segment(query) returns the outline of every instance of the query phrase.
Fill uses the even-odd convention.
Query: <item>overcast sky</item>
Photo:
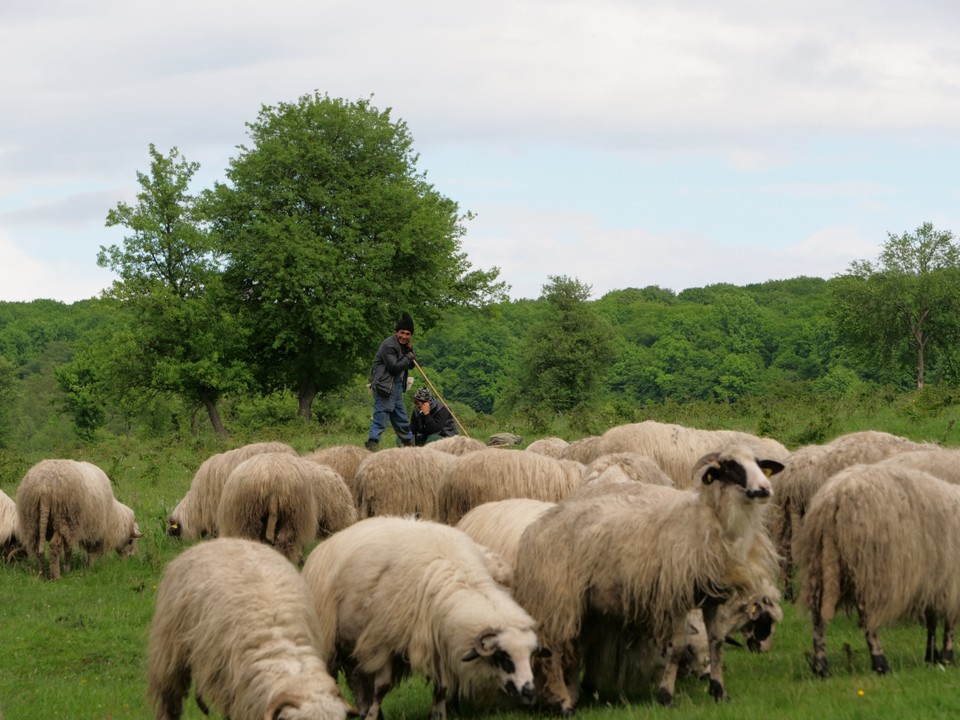
[[[474,268],[499,267],[513,298],[537,298],[549,276],[567,275],[592,286],[595,298],[611,290],[652,285],[675,290],[721,282],[742,284],[807,275],[830,278],[856,259],[875,259],[888,233],[911,232],[928,220],[937,228],[960,232],[960,3],[955,0],[585,0],[383,1],[272,0],[33,0],[0,3],[0,301],[50,298],[70,302],[99,295],[113,277],[95,264],[99,246],[122,243],[123,228],[105,228],[107,210],[136,198],[136,172],[149,172],[149,143],[165,154],[175,145],[188,160],[201,163],[197,190],[220,179],[260,109],[319,91],[352,101],[364,98],[407,123],[420,157],[418,167],[438,191],[474,214],[462,244]]]

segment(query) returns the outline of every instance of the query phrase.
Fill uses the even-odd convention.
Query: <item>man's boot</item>
[[[414,447],[415,445],[413,437],[408,439],[402,439],[402,446],[405,447]]]
[[[368,439],[365,444],[365,448],[370,451],[373,452],[377,451],[379,444],[378,440]]]

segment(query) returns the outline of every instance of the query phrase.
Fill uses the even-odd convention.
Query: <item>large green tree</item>
[[[947,358],[960,333],[960,249],[952,232],[935,229],[931,223],[924,223],[913,233],[889,234],[877,261],[858,260],[852,263],[847,272],[832,283],[833,313],[841,340],[873,365],[880,376],[887,380],[896,380],[896,373],[911,375],[917,389],[925,387],[928,366],[939,351]]]
[[[229,184],[218,184],[213,192],[216,209],[215,230],[227,259],[225,283],[251,331],[250,348],[263,391],[289,387],[298,393],[300,416],[309,421],[315,395],[337,388],[367,368],[380,341],[392,332],[403,310],[412,313],[420,330],[433,324],[445,308],[460,304],[480,304],[502,298],[505,287],[496,281],[499,270],[472,270],[460,243],[468,214],[462,214],[454,201],[441,195],[416,167],[418,159],[407,125],[365,100],[350,102],[315,93],[293,102],[263,108],[248,129],[251,145],[240,147],[227,172]]]
[[[224,303],[218,257],[211,243],[202,203],[190,190],[190,183],[200,165],[186,160],[175,147],[165,156],[150,144],[150,174],[136,173],[140,189],[135,206],[122,202],[108,212],[106,226],[124,226],[129,232],[121,245],[101,246],[97,263],[114,271],[119,276],[105,295],[117,300],[127,322],[111,346],[114,353],[102,367],[115,374],[113,386],[119,390],[176,394],[205,408],[216,434],[227,434],[217,406],[224,393],[244,389],[249,379],[240,351],[246,345],[242,330]]]

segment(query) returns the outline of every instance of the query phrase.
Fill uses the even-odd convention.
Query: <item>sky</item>
[[[830,278],[845,271],[853,260],[875,260],[890,234],[911,233],[927,221],[940,230],[960,232],[960,4],[954,0],[523,0],[368,0],[357,2],[318,0],[34,0],[0,3],[0,292],[0,301],[49,298],[69,303],[99,295],[115,278],[95,262],[100,247],[123,244],[124,227],[106,228],[107,212],[121,202],[136,203],[137,172],[149,173],[149,144],[165,154],[175,146],[186,159],[200,164],[195,190],[220,182],[261,109],[318,92],[352,101],[366,99],[408,125],[420,170],[436,190],[473,214],[461,243],[473,268],[498,267],[513,299],[538,297],[551,276],[568,276],[590,286],[594,298],[616,289],[657,286],[675,291],[718,283],[741,285],[802,276]]]

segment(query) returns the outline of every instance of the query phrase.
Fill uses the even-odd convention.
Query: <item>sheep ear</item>
[[[272,703],[267,707],[262,720],[279,720],[284,709],[289,707],[295,709],[299,708],[302,705],[303,699],[287,694],[282,694],[274,699]]]
[[[716,453],[710,453],[698,460],[694,467],[694,475],[702,471],[701,482],[706,485],[709,485],[717,479],[716,471],[720,470],[718,461],[719,455]]]
[[[757,460],[757,464],[767,478],[779,473],[786,467],[780,462],[773,460]]]
[[[133,537],[135,539],[139,538],[143,536],[143,532],[139,530],[139,526],[135,523],[134,525],[132,538]]]

